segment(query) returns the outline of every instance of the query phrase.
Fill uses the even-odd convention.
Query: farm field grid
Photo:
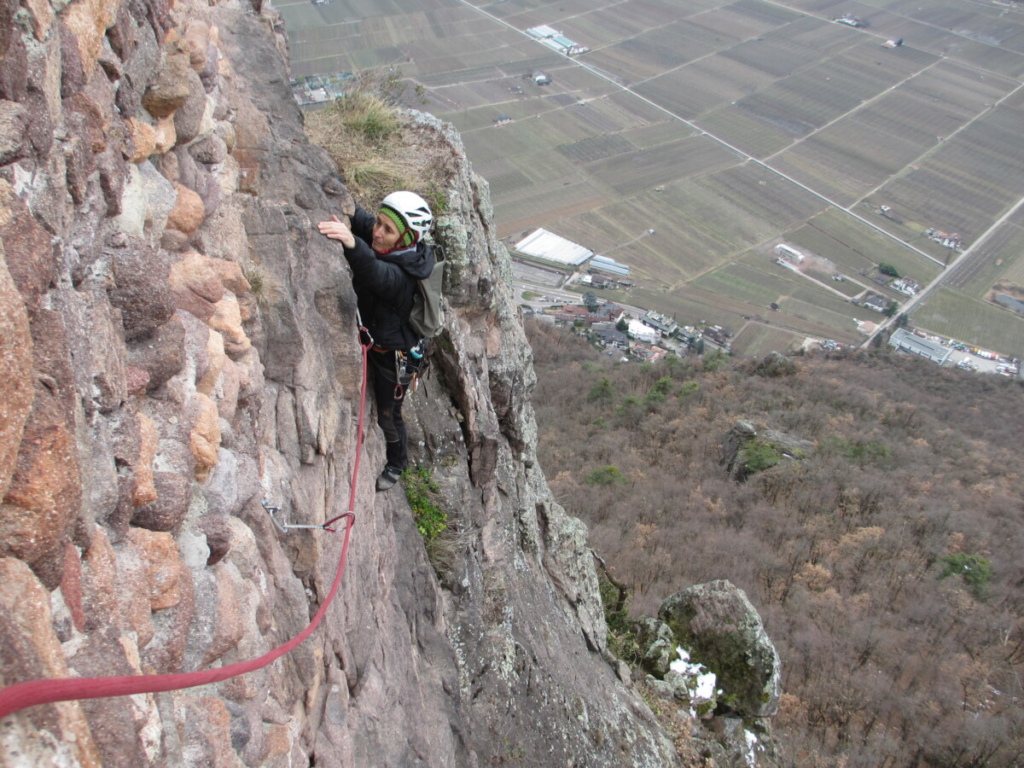
[[[911,325],[1021,358],[1024,351],[1024,262],[1024,4],[962,0],[625,0],[473,0],[285,0],[275,4],[285,20],[295,78],[387,68],[420,87],[406,91],[408,104],[450,122],[460,131],[473,167],[490,185],[499,236],[510,244],[540,226],[632,267],[633,296],[607,290],[604,297],[647,306],[687,324],[710,318],[735,334],[734,348],[748,355],[801,344],[808,335],[857,345],[885,316],[848,299],[873,293],[902,305],[907,301],[877,271],[888,264],[926,290],[935,280],[940,282],[909,310]],[[588,50],[569,58],[525,34],[545,24]],[[779,265],[775,246],[786,243],[806,257]],[[835,22],[842,16],[856,17],[860,27]]]

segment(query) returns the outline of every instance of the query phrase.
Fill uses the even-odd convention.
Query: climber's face
[[[378,253],[383,253],[391,250],[397,245],[400,234],[394,222],[389,218],[382,214],[378,214],[373,229],[371,248]]]

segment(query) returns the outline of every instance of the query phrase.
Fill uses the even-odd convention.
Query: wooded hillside
[[[1017,381],[940,369],[929,362],[881,353],[834,358],[795,358],[783,366],[715,357],[667,360],[656,365],[614,362],[566,331],[530,323],[538,380],[535,398],[542,464],[559,502],[589,525],[591,544],[631,591],[631,615],[654,615],[662,598],[695,583],[727,578],[744,590],[758,609],[783,661],[783,698],[775,733],[793,766],[1012,766],[1024,762],[1024,546],[1021,433],[1024,422],[1024,391]],[[739,419],[813,442],[815,447],[793,460],[765,448],[746,482],[731,479],[721,462],[723,439]]]

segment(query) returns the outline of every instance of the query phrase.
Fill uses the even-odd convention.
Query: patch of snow
[[[747,751],[745,755],[745,759],[746,763],[749,768],[756,768],[756,759],[755,748],[758,741],[757,736],[753,733],[747,730],[744,730],[744,735],[747,747]]]
[[[691,679],[688,688],[690,689],[691,717],[697,717],[695,706],[703,702],[713,701],[715,697],[716,675],[702,665],[690,662],[690,653],[683,648],[677,645],[677,652],[680,658],[670,663],[670,670]]]

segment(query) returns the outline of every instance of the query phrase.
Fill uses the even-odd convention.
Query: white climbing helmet
[[[394,211],[406,222],[410,229],[416,233],[418,239],[428,232],[432,223],[432,214],[428,204],[424,199],[415,193],[408,191],[396,191],[386,196],[380,205]]]

